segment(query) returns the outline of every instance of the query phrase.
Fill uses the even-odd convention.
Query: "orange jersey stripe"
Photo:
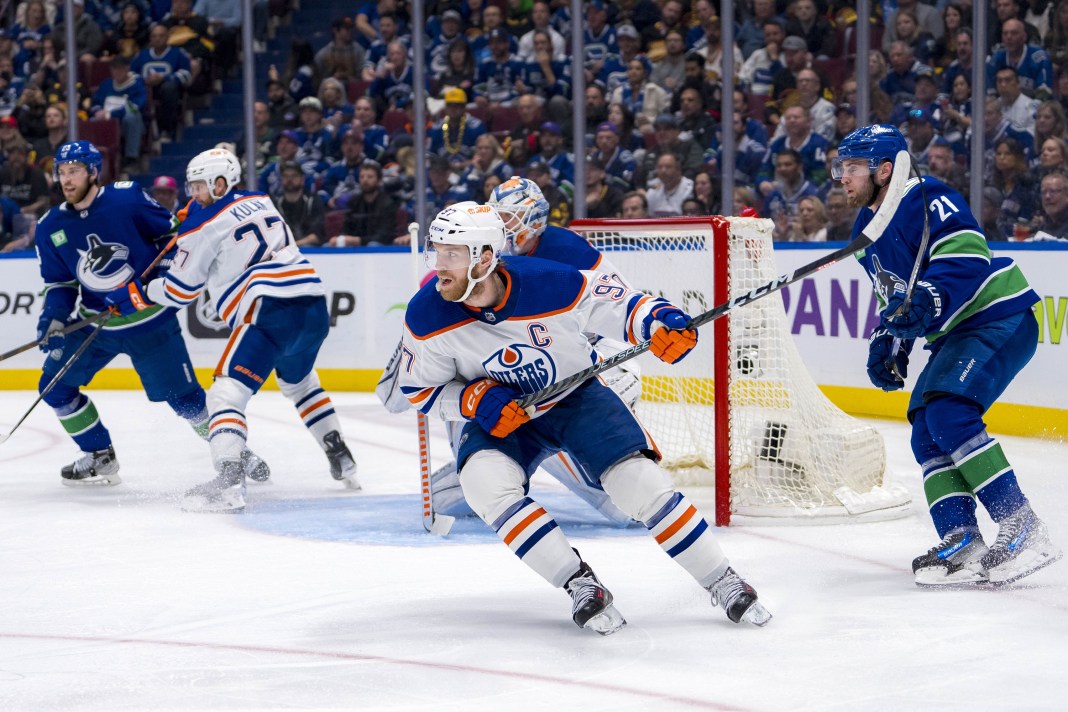
[[[194,293],[187,293],[180,290],[175,287],[169,282],[165,282],[164,287],[165,291],[185,301],[191,301],[199,295],[199,291]]]
[[[696,508],[691,504],[686,512],[681,516],[671,525],[661,533],[655,537],[656,543],[662,544],[669,539],[683,527],[696,513]]]
[[[226,211],[221,211],[214,216],[193,229],[180,234],[176,237],[180,239],[196,232],[203,227],[226,213]],[[252,199],[264,199],[264,195],[254,195],[241,198],[232,202],[230,206]],[[188,211],[195,199],[191,199],[183,209],[187,214],[184,216],[179,216],[179,220],[183,220],[188,216]]]
[[[240,303],[245,293],[254,282],[273,279],[303,275],[316,275],[314,268],[304,268],[285,272],[261,274],[254,274],[247,280],[241,289],[231,300],[230,306],[225,309],[222,315],[224,320],[229,320],[229,318]]]
[[[223,370],[226,363],[232,350],[240,338],[240,335],[246,324],[240,324],[233,331],[214,372],[214,376],[218,377],[223,374]]]
[[[504,544],[509,544],[513,541],[533,522],[546,513],[544,509],[540,507],[525,518],[514,528],[510,532],[504,539]]]

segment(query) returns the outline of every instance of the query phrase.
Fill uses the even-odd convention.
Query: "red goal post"
[[[648,354],[641,357],[643,394],[635,410],[663,453],[663,463],[678,486],[714,486],[716,523],[816,523],[886,519],[908,514],[909,497],[904,488],[889,483],[884,442],[876,429],[842,412],[825,397],[805,367],[789,333],[781,295],[776,293],[733,310],[703,329],[697,349],[684,361],[669,367]],[[665,297],[692,315],[701,313],[773,280],[777,275],[769,219],[712,216],[630,220],[575,220],[570,226],[603,254],[606,265],[615,270],[633,287]]]

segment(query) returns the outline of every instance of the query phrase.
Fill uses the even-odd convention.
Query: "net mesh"
[[[886,473],[886,451],[879,432],[835,407],[824,395],[809,374],[789,334],[781,295],[773,294],[727,313],[729,339],[716,344],[710,322],[702,330],[698,346],[685,360],[671,367],[647,353],[640,358],[644,388],[636,412],[655,440],[677,485],[712,485],[715,459],[714,366],[716,359],[729,359],[729,421],[719,434],[730,438],[730,511],[757,516],[813,516],[827,508],[841,509],[845,500],[881,487]],[[650,223],[607,230],[610,221],[577,228],[605,256],[602,271],[618,271],[632,287],[665,297],[692,315],[716,307],[713,297],[713,229],[707,220],[702,224]],[[770,221],[731,217],[729,233],[729,289],[732,299],[776,279]]]

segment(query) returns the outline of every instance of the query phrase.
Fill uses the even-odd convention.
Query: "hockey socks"
[[[525,497],[509,507],[490,524],[498,535],[521,560],[555,587],[562,587],[580,566],[581,561],[554,520],[543,507],[529,497]]]
[[[111,439],[108,431],[101,422],[97,410],[89,397],[83,394],[79,393],[77,398],[72,402],[54,409],[64,429],[72,438],[81,450],[88,453],[105,450],[111,446]]]
[[[941,456],[927,461],[922,464],[924,490],[931,516],[939,537],[945,538],[950,532],[968,527],[977,527],[975,512],[976,506],[971,487],[949,456]]]
[[[651,518],[646,522],[646,526],[662,549],[687,571],[705,588],[712,586],[723,572],[727,564],[725,555],[713,538],[707,523],[690,501],[679,492],[675,492],[665,505]]]
[[[951,454],[952,459],[972,490],[989,513],[994,521],[999,522],[1026,505],[1028,501],[1020,489],[1014,472],[1003,452],[1000,443],[983,432],[966,442]]]

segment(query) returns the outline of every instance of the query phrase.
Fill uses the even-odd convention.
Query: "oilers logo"
[[[79,281],[86,287],[95,292],[106,292],[117,288],[130,281],[135,275],[133,268],[126,261],[129,255],[129,248],[119,243],[105,243],[97,234],[89,234],[87,238],[89,250],[78,250],[79,256],[77,274]]]
[[[526,344],[511,344],[499,350],[482,364],[489,377],[501,383],[513,386],[526,394],[534,393],[555,382],[557,373],[555,363],[547,352]]]

